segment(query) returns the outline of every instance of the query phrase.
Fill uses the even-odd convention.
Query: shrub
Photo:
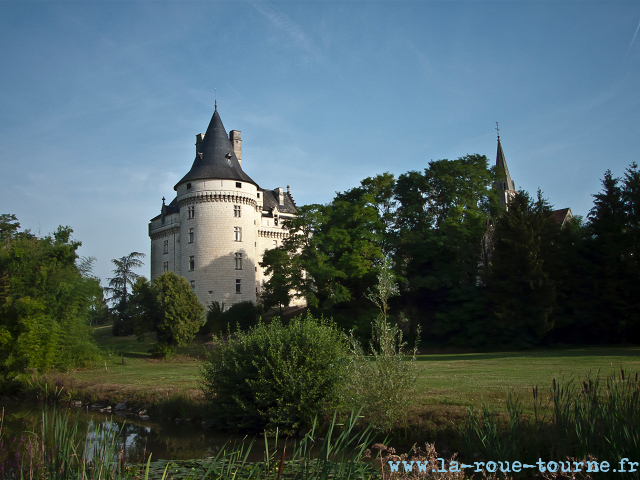
[[[366,297],[380,308],[380,314],[372,324],[372,337],[370,345],[370,356],[366,355],[359,342],[352,333],[350,338],[352,354],[349,370],[349,381],[347,387],[347,395],[352,408],[360,409],[370,423],[376,428],[389,429],[406,413],[415,385],[415,363],[417,350],[415,346],[410,362],[405,360],[407,353],[402,331],[397,325],[388,321],[388,300],[398,292],[389,261],[385,259],[378,277],[378,284],[374,292],[370,291]]]
[[[261,322],[247,332],[237,331],[226,344],[219,340],[202,369],[200,385],[206,397],[211,400],[213,416],[221,427],[234,430],[273,430],[277,427],[288,432],[294,431],[305,425],[309,425],[316,415],[330,411],[336,406],[346,372],[348,345],[346,337],[330,322],[324,319],[316,320],[308,313],[306,318],[296,317],[285,327],[277,317],[268,325]]]
[[[163,358],[175,351],[175,348],[189,343],[201,327],[204,314],[204,308],[198,300],[190,285],[185,278],[177,275],[173,272],[166,272],[160,275],[151,285],[145,277],[139,278],[134,285],[130,303],[132,309],[135,313],[135,322],[139,340],[144,339],[144,333],[150,330],[156,331],[157,343],[153,351],[155,355]]]
[[[250,301],[243,301],[232,305],[228,310],[224,311],[222,318],[223,327],[226,332],[227,326],[232,330],[239,329],[245,331],[257,324],[257,319],[258,311],[255,304]]]
[[[202,326],[198,332],[199,335],[207,335],[213,333],[221,333],[223,330],[223,325],[224,303],[213,301],[207,306],[206,321]]]
[[[208,307],[206,317],[206,322],[202,327],[198,333],[204,335],[211,333],[218,334],[216,335],[225,334],[230,330],[234,331],[239,330],[246,331],[257,324],[257,321],[260,310],[258,306],[250,301],[243,301],[232,305],[225,312],[225,304],[214,301]]]

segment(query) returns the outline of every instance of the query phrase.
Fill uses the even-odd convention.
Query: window
[[[235,241],[239,241],[238,242],[242,241],[242,231],[241,227],[234,227]]]
[[[240,182],[236,182],[236,188],[240,188],[242,187],[242,183]]]
[[[189,231],[189,242],[187,243],[194,243],[194,228],[190,228]]]
[[[169,240],[164,240],[163,245],[163,254],[168,254],[169,252]]]
[[[163,272],[168,272],[169,268],[169,263],[170,262],[166,261],[164,262],[163,263]]]
[[[278,217],[276,216],[274,216],[274,226],[278,226]]]
[[[195,281],[190,281],[190,284],[193,291],[195,291]]]
[[[273,247],[276,248],[277,248],[277,240],[273,240]]]
[[[190,256],[189,259],[189,271],[194,271],[195,269],[195,258],[194,256]]]
[[[186,185],[186,189],[191,189],[192,187],[191,183],[187,183]]]
[[[241,206],[239,205],[234,205],[234,217],[241,217]]]
[[[236,294],[241,294],[242,292],[242,283],[241,285],[242,280],[240,279],[236,279]]]
[[[195,207],[193,206],[189,206],[188,209],[188,218],[191,219],[195,218]]]
[[[260,198],[260,193],[257,193],[257,198]]]
[[[241,270],[243,269],[242,262],[243,258],[243,254],[241,253],[235,253],[235,269],[237,270]]]

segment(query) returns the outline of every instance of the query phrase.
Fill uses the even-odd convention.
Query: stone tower
[[[279,221],[293,216],[296,212],[295,204],[288,189],[264,190],[243,171],[240,161],[241,155],[240,131],[232,130],[228,136],[216,108],[205,134],[196,134],[196,155],[190,170],[175,186],[176,198],[166,206],[163,198],[161,214],[151,220],[149,231],[151,242],[151,280],[165,271],[173,271],[187,278],[203,306],[216,300],[228,307],[241,301],[257,301],[264,278],[262,269],[259,265],[265,250],[279,245],[288,233]]]

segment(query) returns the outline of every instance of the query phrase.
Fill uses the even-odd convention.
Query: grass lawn
[[[433,355],[423,355],[418,358],[418,395],[415,402],[420,414],[430,417],[441,415],[452,416],[464,415],[469,406],[479,407],[484,403],[498,410],[504,410],[508,393],[512,392],[520,396],[524,401],[525,412],[530,409],[533,387],[540,387],[539,392],[545,394],[551,386],[553,378],[557,380],[574,378],[581,381],[589,375],[593,378],[598,372],[604,377],[615,371],[619,373],[621,368],[630,373],[640,372],[640,347],[582,347],[584,348],[552,349],[512,352]]]
[[[582,380],[588,375],[595,376],[599,370],[602,377],[623,368],[631,374],[640,371],[640,347],[584,347],[562,349],[558,348],[511,352],[419,355],[418,360],[418,373],[417,390],[411,417],[418,423],[440,422],[465,415],[469,406],[479,407],[483,402],[498,410],[504,410],[508,392],[516,393],[524,399],[525,412],[530,405],[532,387],[537,385],[545,395],[553,379],[572,378]],[[195,399],[200,396],[197,384],[199,366],[207,348],[206,341],[200,337],[187,347],[178,349],[177,355],[168,361],[155,360],[147,353],[152,345],[151,338],[142,344],[133,337],[113,337],[109,326],[96,328],[95,335],[99,345],[106,353],[106,366],[66,373],[63,377],[95,390],[97,397],[118,400],[156,401],[183,393]]]

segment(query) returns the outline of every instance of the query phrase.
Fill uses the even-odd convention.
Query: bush
[[[388,321],[388,299],[399,293],[391,270],[389,261],[385,259],[378,277],[378,284],[375,291],[369,291],[366,297],[379,307],[381,313],[372,324],[372,337],[370,345],[370,357],[366,355],[357,339],[351,334],[351,347],[353,355],[349,367],[349,382],[347,386],[347,395],[352,408],[361,410],[371,425],[380,429],[389,429],[405,414],[410,403],[416,380],[415,365],[418,339],[410,361],[404,360],[407,353],[402,331],[397,325]]]
[[[257,321],[258,311],[255,304],[250,301],[243,301],[232,305],[228,310],[224,311],[222,318],[222,322],[226,332],[227,326],[232,330],[239,329],[245,331],[256,325]]]
[[[212,333],[222,333],[223,329],[223,325],[224,303],[213,301],[207,306],[206,320],[198,332],[198,335],[208,335]]]
[[[206,317],[206,323],[203,325],[198,333],[204,335],[212,333],[217,335],[226,334],[229,330],[233,331],[238,330],[246,331],[257,324],[257,320],[261,310],[252,301],[243,301],[232,305],[225,312],[225,304],[214,301],[208,307]]]
[[[316,415],[333,410],[337,405],[343,380],[346,374],[348,343],[346,337],[330,322],[323,319],[316,320],[308,313],[306,318],[296,317],[285,327],[277,317],[269,326],[261,322],[247,332],[239,331],[231,336],[227,343],[218,342],[202,369],[200,385],[206,397],[211,400],[213,415],[220,427],[235,430],[251,430],[255,431],[280,429],[289,432],[295,431],[304,425],[310,425]]]
[[[136,329],[139,340],[143,340],[146,332],[152,330],[156,332],[157,344],[153,350],[154,355],[163,358],[172,353],[178,347],[188,344],[202,326],[204,313],[204,308],[200,303],[187,280],[173,272],[166,272],[156,278],[152,285],[145,277],[139,277],[134,285],[130,303],[131,309],[134,313]]]

